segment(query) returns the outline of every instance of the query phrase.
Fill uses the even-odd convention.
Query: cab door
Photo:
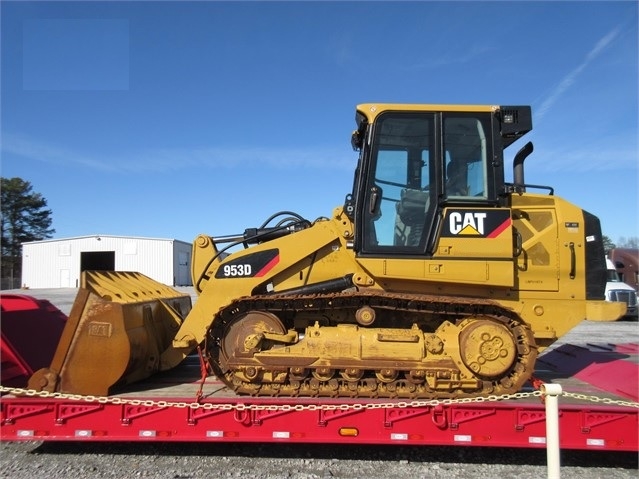
[[[363,199],[358,205],[358,231],[363,233],[359,235],[358,252],[364,256],[372,255],[397,256],[424,255],[433,226],[437,205],[438,189],[436,151],[436,115],[432,113],[389,112],[381,115],[373,127],[373,138],[367,154]]]
[[[496,179],[504,171],[496,169],[493,152],[493,129],[490,113],[421,113],[389,112],[379,116],[373,130],[368,157],[367,182],[363,201],[359,205],[359,229],[362,233],[357,248],[358,261],[380,280],[393,281],[424,279],[439,283],[475,284],[511,287],[514,279],[512,223],[510,209],[498,205]]]

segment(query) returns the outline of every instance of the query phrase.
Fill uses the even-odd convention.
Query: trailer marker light
[[[139,436],[142,437],[156,437],[156,431],[154,430],[140,430],[139,432]]]
[[[605,446],[605,440],[603,439],[593,439],[589,438],[586,440],[586,444],[589,446],[599,446],[601,447]]]
[[[402,433],[391,433],[390,439],[392,440],[403,441],[408,440],[408,434]]]
[[[224,432],[222,431],[216,431],[208,430],[210,431],[206,431],[206,437],[213,438],[223,438],[224,436]]]
[[[454,441],[457,442],[472,442],[472,436],[468,435],[455,435],[454,437]]]
[[[541,437],[531,436],[530,438],[529,436],[528,442],[531,444],[544,444],[546,443],[546,439],[545,437]]]
[[[272,437],[275,439],[289,439],[290,437],[290,432],[284,431],[275,431],[272,433]]]
[[[76,430],[74,435],[76,436],[74,437],[91,437],[92,435],[92,431],[90,430]]]
[[[338,432],[340,436],[349,437],[357,437],[359,433],[358,429],[354,427],[341,427]]]
[[[492,438],[492,436],[488,435],[487,436],[483,435],[475,435],[474,438],[475,441],[480,442],[490,442]],[[469,438],[471,437],[470,435]]]
[[[18,430],[17,432],[17,436],[20,437],[33,437],[34,435],[34,431],[32,430]]]

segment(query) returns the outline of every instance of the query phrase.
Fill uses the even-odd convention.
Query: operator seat
[[[464,163],[457,161],[451,161],[447,166],[447,175],[446,192],[447,196],[468,196],[469,190],[466,179],[466,166]]]
[[[400,200],[396,205],[395,236],[394,244],[401,246],[418,246],[420,242],[425,225],[426,216],[429,206],[429,193],[426,191],[408,188],[405,188],[401,191]]]

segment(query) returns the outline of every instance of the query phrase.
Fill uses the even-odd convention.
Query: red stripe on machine
[[[259,271],[255,274],[255,277],[262,277],[266,275],[275,265],[279,263],[279,254],[278,254],[270,261]]]
[[[508,218],[500,225],[491,232],[487,237],[488,238],[495,238],[497,237],[505,230],[511,225],[511,220],[512,219]]]

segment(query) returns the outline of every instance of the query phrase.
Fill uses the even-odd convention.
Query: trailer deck
[[[588,330],[580,335],[571,333],[538,358],[535,384],[527,384],[523,390],[513,395],[440,401],[400,399],[274,398],[238,396],[216,378],[209,375],[202,383],[199,357],[191,355],[177,368],[120,390],[107,397],[97,397],[29,392],[3,386],[0,404],[0,439],[7,441],[144,441],[245,442],[489,446],[502,447],[544,448],[546,444],[546,415],[543,396],[536,386],[542,383],[560,384],[564,393],[559,399],[560,447],[566,449],[622,451],[639,451],[639,333],[636,323],[585,323],[585,329],[604,328],[605,334]]]
[[[3,440],[187,441],[280,442],[436,445],[523,447],[545,447],[545,411],[541,395],[531,387],[504,399],[484,398],[437,402],[424,400],[358,400],[303,398],[263,398],[237,397],[214,377],[208,377],[203,385],[203,397],[196,402],[196,395],[200,387],[200,371],[198,357],[190,357],[179,368],[106,398],[68,396],[58,397],[24,397],[9,395],[2,397],[0,434]],[[636,384],[638,344],[616,346],[613,351],[603,345],[593,345],[588,349],[560,348],[542,359],[541,364],[549,369],[538,370],[539,381],[559,383],[566,394],[560,398],[561,448],[630,451],[639,451],[639,416],[635,389],[628,395],[624,389],[633,387],[630,381],[607,389],[611,370],[620,366],[624,372],[634,368],[634,380]],[[573,367],[576,362],[585,361],[589,364],[575,375],[570,368],[556,368],[555,361],[567,355],[575,360],[559,362]],[[583,379],[593,378],[594,385]]]

